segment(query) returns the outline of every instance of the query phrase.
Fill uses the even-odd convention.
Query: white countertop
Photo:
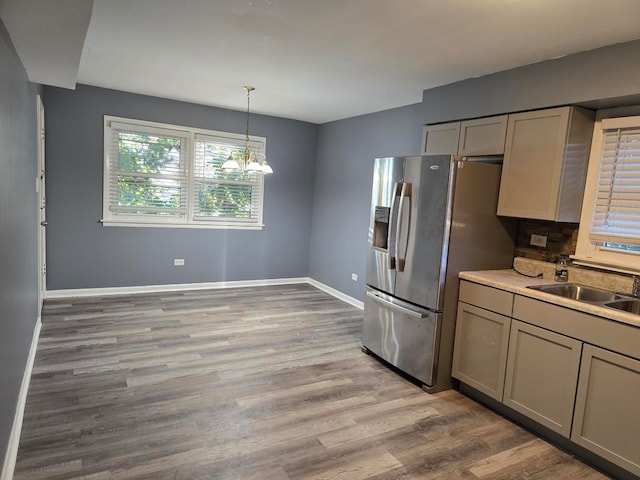
[[[514,293],[587,313],[640,328],[640,316],[630,313],[584,302],[565,298],[555,295],[527,288],[529,286],[550,284],[555,283],[548,279],[527,277],[516,273],[512,268],[502,270],[493,270],[460,272],[459,278]]]

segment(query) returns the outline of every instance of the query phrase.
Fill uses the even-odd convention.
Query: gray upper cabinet
[[[501,184],[497,214],[507,216],[548,220],[563,222],[579,222],[593,127],[594,112],[576,107],[562,107],[508,115],[508,121]]]
[[[435,125],[426,125],[423,130],[422,154],[428,155],[435,154],[449,154],[465,156],[500,155],[504,153],[505,140],[508,115],[499,116]]]
[[[437,155],[448,154],[453,155],[457,154],[458,141],[460,132],[460,122],[454,122],[450,123],[433,125],[427,125],[423,127],[422,154],[427,155]]]
[[[504,153],[508,115],[502,115],[493,117],[464,121],[460,125],[460,132],[457,151],[458,155],[465,156],[500,155]]]

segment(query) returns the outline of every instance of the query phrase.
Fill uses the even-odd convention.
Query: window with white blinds
[[[262,176],[258,174],[251,174],[247,175],[240,172],[225,172],[220,168],[232,151],[243,148],[244,141],[220,136],[195,135],[195,148],[194,190],[197,197],[194,203],[194,219],[201,221],[215,219],[226,221],[231,224],[235,223],[254,224],[258,225],[262,223]],[[250,143],[250,148],[257,152],[262,152],[261,145],[256,142]]]
[[[591,225],[591,239],[616,244],[627,244],[640,246],[640,126],[619,127],[615,126],[614,118],[602,121],[603,135],[600,164]]]
[[[243,149],[245,136],[241,135],[105,116],[105,150],[103,220],[104,225],[201,227],[205,228],[262,228],[263,190],[263,175],[224,172],[220,167],[232,151]],[[256,152],[265,153],[265,138],[251,137],[249,146]]]
[[[606,118],[596,123],[592,145],[587,182],[575,258],[579,262],[625,271],[635,272],[640,271],[640,116],[627,117]]]

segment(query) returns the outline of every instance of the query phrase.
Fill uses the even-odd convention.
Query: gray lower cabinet
[[[461,279],[452,376],[457,379],[605,459],[640,477],[640,353],[640,328],[484,285]]]
[[[452,376],[483,393],[497,400],[502,401],[509,334],[511,318],[467,303],[459,302],[458,307],[453,361]]]
[[[574,402],[582,347],[582,342],[529,324],[513,320],[511,327],[503,403],[508,406],[556,432],[568,437],[570,436]]]
[[[585,345],[582,359],[571,439],[578,444],[635,474],[640,476],[640,361],[590,345]]]

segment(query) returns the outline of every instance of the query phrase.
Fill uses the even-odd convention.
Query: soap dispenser
[[[566,255],[560,255],[557,261],[555,269],[555,281],[562,282],[568,282],[568,260]]]

